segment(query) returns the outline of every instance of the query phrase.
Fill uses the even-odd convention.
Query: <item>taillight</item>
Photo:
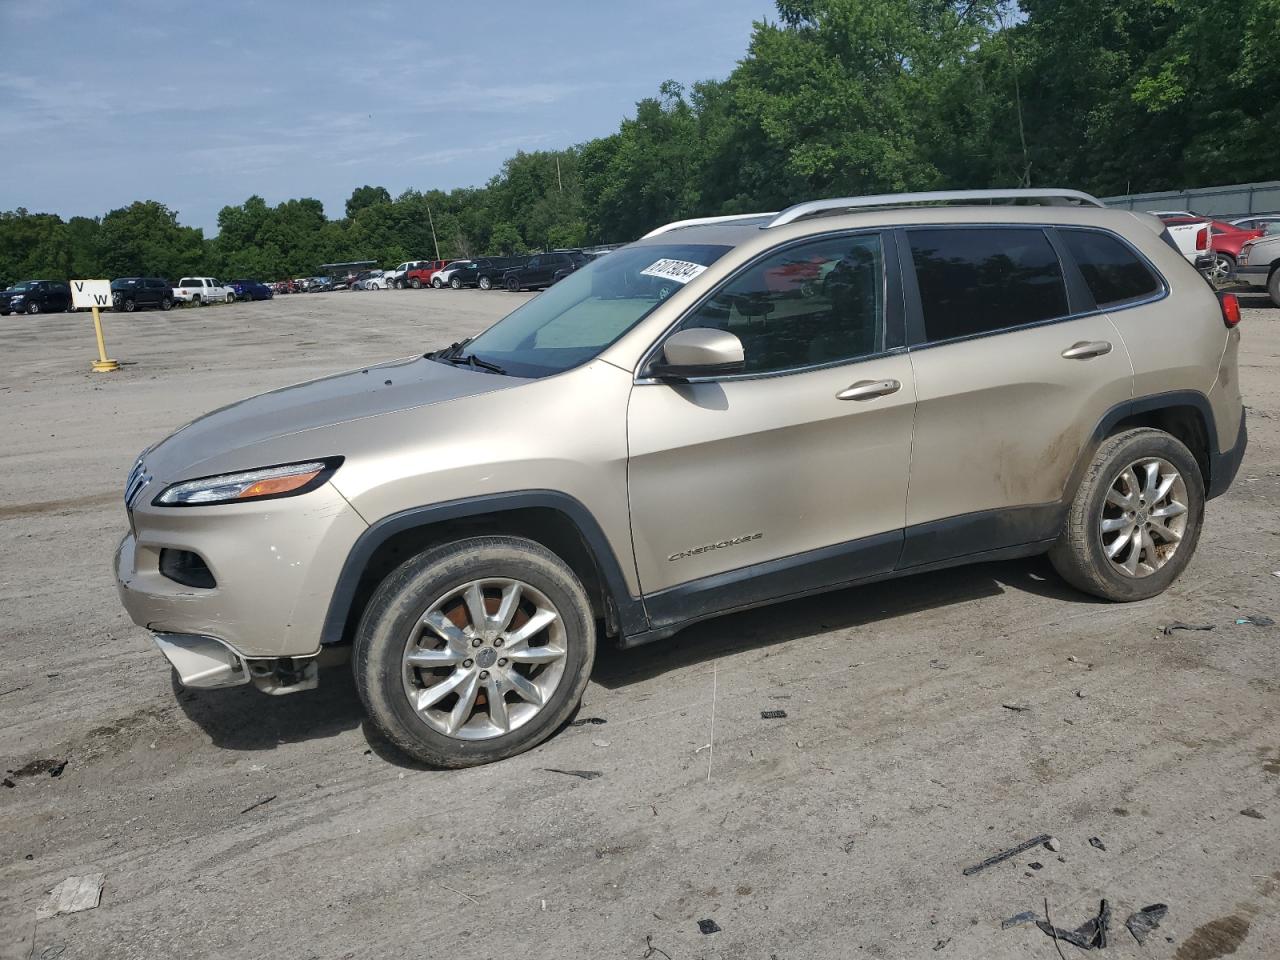
[[[1196,249],[1199,251],[1204,251],[1208,249],[1209,243],[1209,232],[1208,228],[1203,228],[1197,233],[1196,242]]]
[[[1218,296],[1224,324],[1228,328],[1233,328],[1238,325],[1241,319],[1241,311],[1238,297],[1234,294],[1221,292]]]

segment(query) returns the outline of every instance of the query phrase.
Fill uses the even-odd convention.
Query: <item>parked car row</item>
[[[272,299],[274,292],[271,286],[246,277],[225,284],[213,277],[183,277],[174,285],[161,277],[125,277],[111,280],[111,309],[128,313],[148,307],[168,311],[176,304],[199,306],[213,303]],[[0,292],[0,315],[6,316],[12,313],[64,312],[73,309],[70,286],[66,281],[48,280],[31,280],[18,283]]]

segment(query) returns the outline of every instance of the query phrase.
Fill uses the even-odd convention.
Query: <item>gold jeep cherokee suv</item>
[[[1231,485],[1247,442],[1237,375],[1238,305],[1214,294],[1150,216],[1115,210],[1072,190],[1016,190],[902,195],[813,201],[776,213],[671,223],[573,273],[478,336],[452,347],[271,392],[208,414],[143,453],[129,477],[126,498],[130,529],[115,558],[120,594],[133,620],[150,630],[186,686],[213,687],[252,682],[273,694],[314,687],[322,648],[350,644],[356,685],[372,720],[404,751],[431,764],[462,767],[515,755],[549,737],[579,704],[601,635],[628,647],[665,637],[702,618],[790,597],[956,564],[1045,553],[1075,588],[1116,601],[1161,593],[1185,568],[1200,536],[1205,502]]]

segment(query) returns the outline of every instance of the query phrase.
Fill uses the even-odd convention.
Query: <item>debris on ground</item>
[[[1055,837],[1049,837],[1044,844],[1045,848],[1052,852],[1058,853],[1061,848],[1061,842]]]
[[[786,711],[781,709],[776,709],[772,710],[761,710],[761,719],[780,719],[788,717]]]
[[[697,922],[699,932],[704,935],[710,935],[721,931],[720,926],[712,919],[704,919]]]
[[[46,773],[55,778],[60,776],[68,763],[68,759],[46,758],[32,760],[16,769],[6,771],[13,780],[27,777],[31,777]]]
[[[652,935],[646,935],[645,939],[646,947],[646,951],[641,960],[646,960],[656,954],[660,954],[668,960],[671,960],[670,955],[660,948],[656,947],[652,944]]]
[[[1241,815],[1251,818],[1261,820],[1265,820],[1266,818],[1263,814],[1254,808],[1250,807],[1240,811]]]
[[[1089,840],[1090,845],[1100,850],[1105,852],[1107,848],[1101,839],[1097,837],[1091,837]]]
[[[1083,689],[1077,689],[1075,692],[1075,696],[1082,699],[1087,697],[1087,695]]]
[[[255,809],[265,805],[276,799],[276,795],[272,795],[257,801],[239,812],[241,816]]]
[[[1069,943],[1086,950],[1107,948],[1107,936],[1111,914],[1109,903],[1104,899],[1100,904],[1098,914],[1074,930],[1066,930],[1056,927],[1045,921],[1037,920],[1036,924],[1043,932],[1057,940]]]
[[[1033,911],[1025,911],[1009,918],[1001,922],[1001,929],[1005,929],[1037,921],[1040,917]]]
[[[597,717],[586,717],[573,720],[567,725],[573,727],[587,725],[602,725],[607,723],[607,720]]]
[[[1147,936],[1158,927],[1168,910],[1167,904],[1160,903],[1147,906],[1129,916],[1124,923],[1139,945],[1143,945]]]
[[[949,664],[936,658],[929,661],[929,666],[935,669],[944,670],[949,669]]]
[[[1051,839],[1049,835],[1040,835],[1016,846],[994,855],[979,863],[963,869],[962,874],[967,877],[980,871],[1018,855]]]
[[[14,788],[16,785],[14,781],[8,777],[6,777],[1,781],[5,788]]]
[[[1003,708],[1016,712],[1023,712],[1028,711],[1031,709],[1030,705],[1019,703],[1002,703]]]
[[[1027,865],[1031,870],[1038,871],[1043,869],[1043,864],[1039,862],[1032,862]]]
[[[543,768],[548,772],[577,777],[586,780],[593,780],[603,776],[602,772],[589,770],[570,770],[551,768]]]
[[[593,746],[600,748],[607,748],[611,746],[611,742],[605,740],[597,739],[592,741]]]
[[[102,889],[105,882],[105,873],[95,873],[81,876],[71,876],[62,881],[51,890],[47,901],[36,912],[37,920],[48,919],[60,914],[69,914],[97,908],[100,902]]]
[[[1235,622],[1238,626],[1248,624],[1266,627],[1275,625],[1274,619],[1264,615],[1256,614],[1237,618]]]
[[[946,938],[938,941],[932,949],[935,952],[939,951],[946,947],[950,942],[952,938]]]
[[[1075,655],[1070,655],[1067,659],[1068,662],[1074,663],[1078,663],[1078,659]]]
[[[1216,628],[1214,624],[1190,624],[1179,621],[1175,621],[1160,628],[1162,633],[1167,636],[1178,630],[1197,631],[1210,631]]]

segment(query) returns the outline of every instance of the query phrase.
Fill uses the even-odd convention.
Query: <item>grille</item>
[[[125,490],[125,504],[128,509],[132,509],[138,497],[142,491],[150,482],[152,478],[145,468],[143,459],[139,458],[129,474]]]

